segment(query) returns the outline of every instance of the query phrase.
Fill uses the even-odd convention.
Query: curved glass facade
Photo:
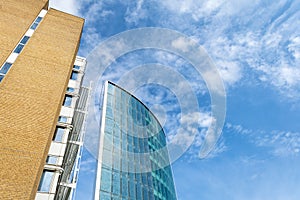
[[[131,94],[121,88],[110,82],[106,82],[104,92],[102,116],[99,154],[96,185],[95,199],[106,200],[116,199],[129,200],[175,200],[176,196],[172,173],[169,161],[169,156],[167,151],[165,134],[161,126],[156,118],[146,106]]]

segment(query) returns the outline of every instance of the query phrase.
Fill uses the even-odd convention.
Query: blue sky
[[[199,158],[199,152],[211,120],[210,94],[203,78],[197,74],[192,65],[182,57],[159,49],[145,49],[130,52],[115,59],[103,75],[98,75],[102,79],[109,79],[117,82],[127,73],[132,73],[136,67],[154,63],[172,67],[171,69],[181,74],[190,85],[198,100],[199,108],[199,115],[189,115],[188,120],[198,122],[199,127],[184,127],[196,132],[193,143],[181,157],[172,164],[178,196],[179,200],[192,200],[196,199],[215,200],[300,200],[300,122],[300,29],[300,1],[280,0],[276,1],[262,0],[213,0],[207,1],[185,0],[139,0],[135,1],[99,0],[50,0],[50,6],[86,18],[79,55],[87,57],[102,43],[114,35],[130,29],[148,27],[160,27],[178,31],[191,38],[204,48],[218,70],[223,81],[226,91],[226,116],[222,134],[210,155],[204,158]],[[149,84],[136,90],[134,94],[149,106],[163,123],[170,142],[180,128],[180,100],[170,88]],[[92,199],[95,168],[94,152],[86,143],[83,155],[76,199]],[[90,102],[93,106],[98,102]]]

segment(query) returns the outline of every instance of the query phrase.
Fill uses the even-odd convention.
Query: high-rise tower
[[[0,7],[0,131],[0,199],[53,199],[55,195],[60,194],[71,193],[66,188],[71,187],[71,181],[69,180],[78,150],[79,145],[78,141],[82,119],[78,113],[86,102],[85,99],[86,93],[85,89],[80,89],[82,76],[85,66],[85,60],[76,56],[79,46],[84,20],[78,17],[52,9],[48,9],[48,0],[0,0]],[[78,110],[75,106],[81,106]],[[36,195],[38,188],[40,193]],[[82,97],[81,101],[77,100]]]
[[[166,142],[165,134],[159,122],[149,109],[140,101],[135,97],[120,87],[110,82],[105,82],[104,89],[100,137],[97,173],[95,193],[95,200],[121,199],[132,200],[138,199],[149,200],[176,200],[176,195]]]

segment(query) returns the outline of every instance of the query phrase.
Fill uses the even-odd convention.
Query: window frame
[[[66,129],[66,128],[61,126],[57,126],[54,133],[52,141],[57,142],[63,142],[64,137]]]
[[[45,169],[44,169],[40,180],[38,188],[38,192],[50,193],[51,188],[53,181],[55,173],[56,172],[51,170]],[[47,176],[50,175],[49,177]]]
[[[73,96],[68,94],[66,94],[62,105],[66,107],[71,107],[72,105]]]

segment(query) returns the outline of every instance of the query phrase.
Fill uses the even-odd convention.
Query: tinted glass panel
[[[64,106],[70,107],[72,103],[72,96],[68,95],[66,95],[64,100],[63,105]]]
[[[74,92],[76,90],[74,88],[70,87],[68,87],[67,90],[67,92]]]
[[[54,173],[55,172],[49,171],[44,171],[42,175],[38,189],[38,191],[45,192],[49,192],[52,180]]]
[[[78,76],[78,72],[76,72],[72,71],[71,78],[69,79],[73,80],[77,80]]]
[[[7,61],[2,67],[0,70],[0,73],[6,74],[8,70],[9,70],[12,64],[11,63],[7,63]]]
[[[22,44],[26,44],[29,39],[29,37],[28,36],[24,36],[21,41],[20,43]]]
[[[33,25],[29,28],[35,30],[36,29],[38,24],[37,23],[33,23],[35,24],[31,24]]]
[[[18,44],[18,45],[14,51],[14,53],[20,53],[22,50],[24,46],[23,44]]]
[[[74,65],[73,68],[79,70],[80,68],[80,66],[76,65]]]
[[[57,130],[56,131],[54,137],[54,141],[61,142],[62,142],[62,137],[63,139],[65,129],[60,127],[59,127],[55,129]]]
[[[34,21],[38,23],[42,20],[42,17],[36,17],[38,18]]]
[[[64,117],[60,116],[58,120],[59,122],[66,123],[67,121],[67,117]]]
[[[56,156],[48,156],[46,162],[48,164],[56,164],[58,159],[58,157]]]

